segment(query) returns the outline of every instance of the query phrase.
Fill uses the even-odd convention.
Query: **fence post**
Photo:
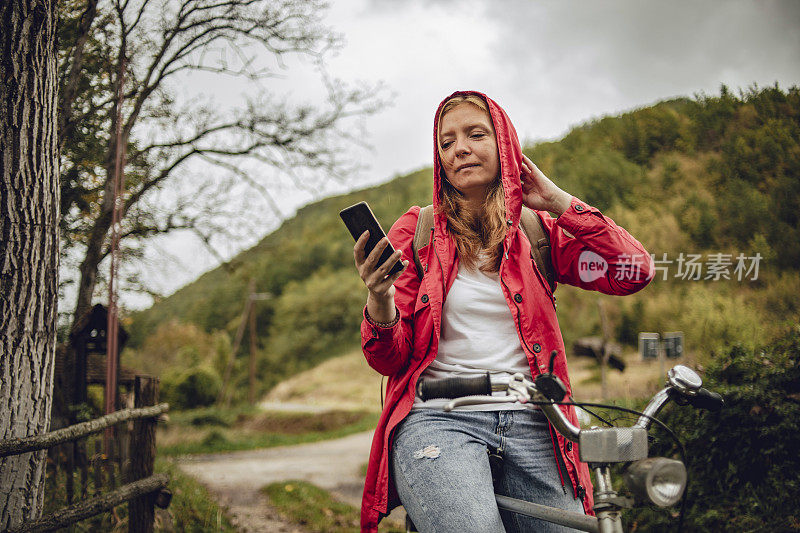
[[[144,418],[135,421],[132,435],[130,439],[130,469],[127,481],[131,482],[148,477],[153,474],[156,451],[155,431],[158,418]],[[129,501],[129,533],[152,533],[154,529],[154,506],[155,494],[147,494]],[[143,407],[157,404],[158,394],[158,379],[154,377],[138,376],[135,379],[135,407]]]
[[[102,443],[99,439],[94,441],[94,455],[92,460],[94,479],[94,495],[96,496],[102,493],[103,483],[103,474],[104,464],[102,448]]]

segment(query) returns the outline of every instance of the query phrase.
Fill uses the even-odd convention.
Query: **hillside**
[[[360,348],[327,360],[315,367],[293,376],[277,385],[265,396],[261,405],[268,410],[278,404],[331,410],[344,409],[363,411],[381,411],[380,398],[381,377],[367,365]],[[608,390],[614,391],[615,397],[626,400],[649,397],[664,385],[659,363],[655,361],[642,361],[634,349],[629,349],[622,355],[627,365],[625,372],[608,371]],[[575,395],[583,401],[603,401],[600,374],[594,361],[587,358],[573,358],[569,365],[569,374]],[[692,364],[687,357],[676,362]]]
[[[724,87],[718,95],[673,100],[577,126],[561,140],[527,147],[526,154],[563,189],[596,206],[635,236],[663,263],[650,287],[632,297],[616,298],[560,286],[558,312],[567,346],[578,336],[600,333],[597,300],[602,300],[618,339],[633,344],[639,331],[684,331],[688,351],[701,362],[726,345],[741,342],[752,349],[800,318],[796,295],[800,293],[800,223],[800,90],[752,89],[735,96]],[[271,300],[257,302],[258,376],[263,392],[285,378],[358,346],[358,327],[365,291],[352,264],[352,240],[337,216],[340,209],[366,199],[386,230],[409,206],[431,203],[431,168],[425,168],[380,186],[326,199],[306,207],[258,244],[232,260],[232,272],[217,268],[148,309],[129,317],[130,347],[124,355],[128,363],[164,376],[167,390],[192,368],[202,368],[208,387],[217,386],[238,324],[249,279],[254,279],[257,291],[272,293]],[[239,400],[246,392],[246,357],[244,348],[237,357],[233,375]],[[701,265],[700,279],[685,279],[691,253]],[[740,253],[744,270],[736,270]],[[760,253],[757,275],[753,268]]]

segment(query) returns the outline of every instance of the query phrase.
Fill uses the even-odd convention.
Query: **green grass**
[[[337,501],[326,491],[310,483],[303,481],[293,480],[273,483],[263,487],[262,491],[269,497],[271,502],[287,519],[312,531],[322,533],[343,533],[358,532],[360,527],[360,514],[359,510],[348,504]],[[388,523],[384,519],[379,530],[384,533],[399,533],[403,531],[397,524]]]
[[[227,533],[236,532],[228,517],[205,488],[192,478],[184,474],[168,459],[157,457],[155,465],[155,473],[166,473],[171,477],[167,487],[173,495],[170,505],[166,510],[156,509],[154,531],[167,533],[176,532],[199,532],[213,531]],[[128,504],[117,505],[112,512],[104,512],[67,527],[62,531],[77,532],[122,532],[128,530]],[[43,515],[55,512],[67,506],[65,486],[67,482],[65,469],[60,468],[56,475],[52,465],[48,465],[45,491]],[[73,475],[75,490],[74,503],[84,500],[80,494],[81,478],[78,468]],[[87,479],[87,498],[95,496],[94,471],[90,466]],[[87,448],[91,449],[96,437],[88,439]],[[105,493],[113,489],[104,486],[101,492]]]
[[[209,531],[232,533],[236,531],[229,519],[204,486],[189,476],[182,473],[171,460],[159,457],[156,461],[156,472],[167,472],[171,478],[169,487],[173,494],[173,499],[167,511],[169,518],[162,514],[157,515],[156,526],[156,531],[204,532]]]
[[[186,454],[213,453],[254,449],[313,442],[343,437],[353,433],[374,429],[378,419],[378,413],[343,411],[331,411],[317,414],[278,412],[265,412],[252,408],[234,408],[228,409],[208,408],[174,413],[164,426],[160,427],[157,439],[159,455],[170,456]]]

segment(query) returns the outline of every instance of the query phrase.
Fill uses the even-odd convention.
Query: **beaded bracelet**
[[[367,320],[371,325],[382,328],[390,328],[397,324],[400,318],[399,311],[395,307],[395,317],[392,321],[388,322],[378,322],[373,319],[369,314],[367,309],[365,307],[365,316]]]

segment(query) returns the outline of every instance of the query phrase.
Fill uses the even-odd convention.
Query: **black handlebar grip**
[[[455,398],[474,395],[487,395],[491,394],[491,384],[488,372],[482,375],[471,377],[455,377],[439,379],[426,379],[418,381],[416,389],[417,396],[424,401],[435,398]]]
[[[700,388],[695,395],[688,397],[688,403],[697,408],[710,410],[711,411],[719,411],[724,405],[724,399],[718,393],[712,392],[704,388]]]

